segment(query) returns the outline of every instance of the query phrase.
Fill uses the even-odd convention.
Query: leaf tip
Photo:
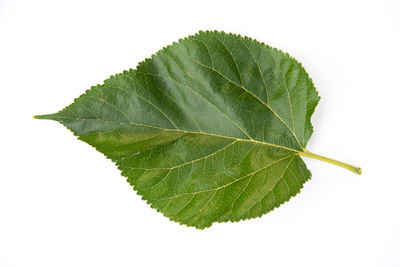
[[[36,119],[47,119],[51,120],[53,119],[54,121],[55,117],[53,116],[56,114],[45,114],[43,115],[34,115],[33,118]]]

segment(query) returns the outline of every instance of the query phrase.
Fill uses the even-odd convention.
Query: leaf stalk
[[[313,153],[306,150],[302,151],[304,152],[299,152],[299,155],[323,161],[340,167],[344,168],[353,172],[360,175],[362,171],[361,168],[339,161],[326,157],[319,155]]]

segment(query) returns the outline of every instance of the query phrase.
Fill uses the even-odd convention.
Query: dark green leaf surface
[[[287,54],[251,39],[221,32],[200,32],[163,49],[131,70],[112,76],[101,85],[94,86],[65,109],[55,114],[39,116],[37,118],[56,120],[63,124],[82,140],[93,146],[114,162],[137,192],[153,207],[174,221],[199,228],[209,227],[214,222],[237,221],[261,216],[296,195],[311,175],[299,155],[304,149],[313,131],[310,118],[319,100],[315,87],[302,66]]]

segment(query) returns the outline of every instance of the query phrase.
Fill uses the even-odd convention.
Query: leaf
[[[154,208],[173,221],[200,228],[210,227],[213,222],[236,221],[258,217],[270,211],[296,195],[311,176],[300,155],[317,158],[359,172],[358,168],[313,154],[304,149],[313,131],[310,118],[320,98],[311,80],[301,64],[287,54],[249,38],[217,31],[212,32],[206,31],[186,38],[163,49],[139,64],[137,68],[112,76],[101,85],[94,86],[69,106],[55,114],[36,116],[36,118],[56,120],[64,125],[83,141],[93,146],[114,162],[137,192]]]

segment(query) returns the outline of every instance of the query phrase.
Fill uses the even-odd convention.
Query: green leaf
[[[209,227],[214,222],[236,221],[262,216],[297,194],[311,175],[300,156],[314,157],[359,172],[358,168],[313,154],[304,149],[313,131],[310,118],[320,98],[311,80],[301,64],[287,54],[252,39],[222,32],[210,32],[206,31],[188,37],[161,50],[132,69],[111,77],[102,84],[93,87],[78,98],[69,106],[55,114],[36,116],[36,118],[56,120],[64,125],[83,141],[87,142],[114,162],[137,192],[154,208],[174,221],[199,228]]]

